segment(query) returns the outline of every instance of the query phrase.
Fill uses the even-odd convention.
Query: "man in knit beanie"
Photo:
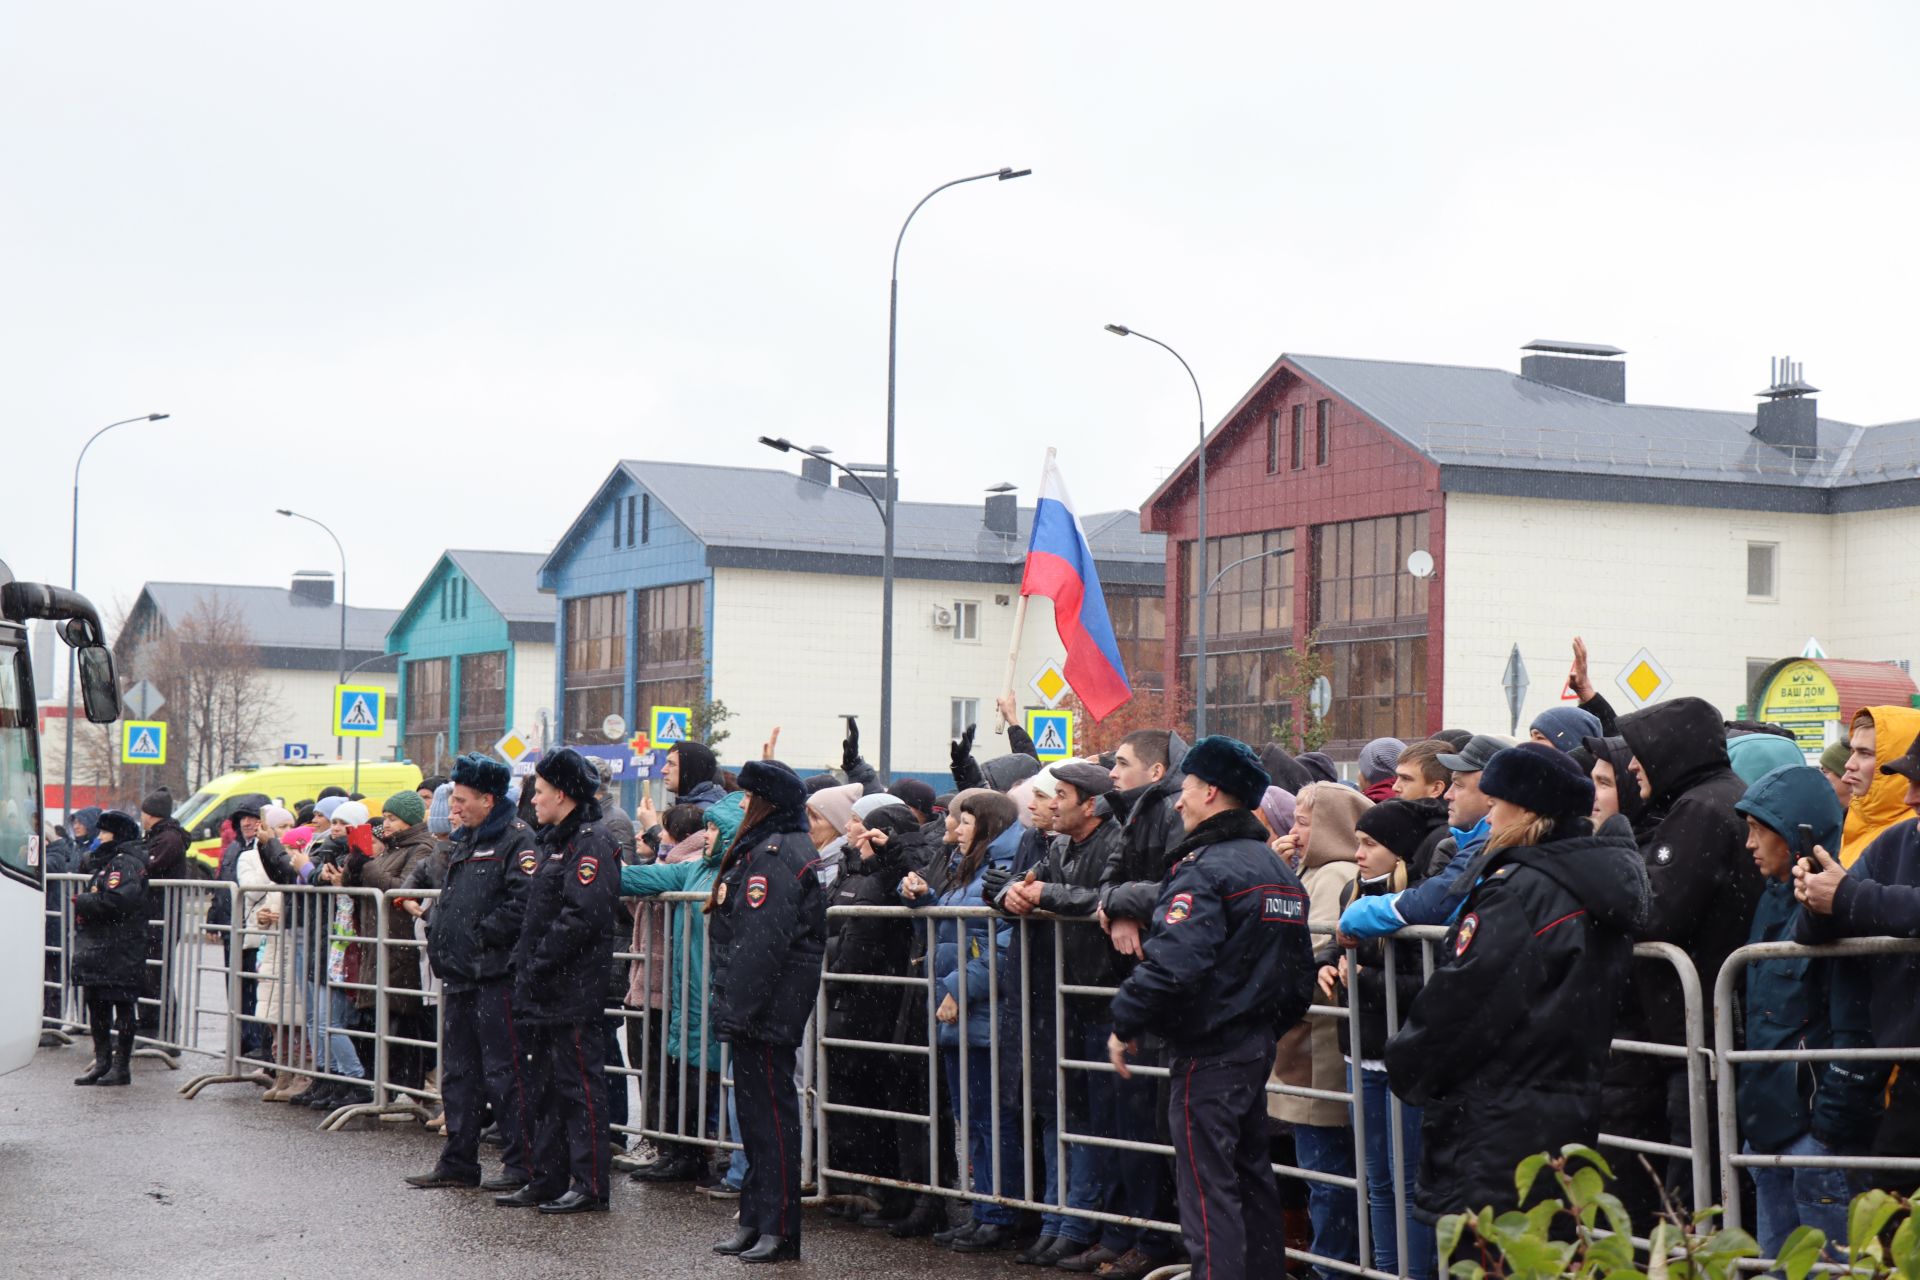
[[[1829,745],[1822,753],[1819,767],[1843,807],[1850,804],[1853,792],[1845,776],[1850,752],[1849,744],[1843,740]]]
[[[435,788],[433,799],[428,808],[427,821],[430,833],[442,840],[451,834],[452,828],[450,801],[453,783],[445,782]]]

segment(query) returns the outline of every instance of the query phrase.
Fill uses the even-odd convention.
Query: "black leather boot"
[[[728,1256],[737,1256],[745,1253],[750,1249],[756,1246],[761,1238],[758,1231],[750,1227],[741,1227],[731,1239],[712,1246],[713,1253]]]
[[[93,1086],[110,1072],[112,1060],[112,1037],[110,1028],[102,1027],[96,1019],[92,1029],[92,1036],[95,1054],[93,1062],[86,1072],[74,1079],[73,1083],[78,1086]]]
[[[797,1237],[784,1237],[769,1234],[760,1236],[755,1246],[737,1255],[742,1263],[773,1263],[800,1259],[800,1243]]]
[[[116,1047],[112,1059],[110,1070],[96,1082],[101,1086],[125,1086],[131,1084],[130,1055],[126,1048]]]

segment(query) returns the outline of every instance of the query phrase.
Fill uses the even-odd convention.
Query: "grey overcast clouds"
[[[65,581],[73,456],[98,425],[157,409],[172,421],[120,428],[87,457],[80,584],[109,608],[154,578],[273,584],[335,560],[321,532],[272,514],[287,505],[321,514],[346,541],[354,603],[399,606],[445,546],[547,549],[620,456],[785,467],[753,439],[782,434],[867,462],[883,451],[888,258],[902,217],[938,182],[1007,164],[1034,176],[945,192],[917,218],[902,257],[900,452],[905,497],[969,502],[1003,479],[1031,494],[1050,443],[1083,511],[1137,506],[1191,445],[1192,389],[1165,353],[1102,332],[1114,320],[1165,338],[1194,364],[1216,421],[1282,351],[1505,366],[1536,336],[1610,342],[1628,349],[1630,399],[1746,409],[1776,353],[1802,359],[1828,416],[1869,423],[1920,415],[1916,360],[1916,8],[1909,4],[911,4],[715,4],[16,0],[0,11],[0,352],[9,518],[1,553],[19,576]]]

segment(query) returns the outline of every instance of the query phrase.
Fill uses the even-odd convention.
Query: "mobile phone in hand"
[[[1815,843],[1813,828],[1808,824],[1798,824],[1797,830],[1800,844],[1800,854],[1799,861],[1809,875],[1818,874],[1819,864],[1813,854]]]

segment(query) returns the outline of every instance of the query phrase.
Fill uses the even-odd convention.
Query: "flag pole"
[[[1009,649],[1004,686],[1004,693],[1011,697],[1015,692],[1015,681],[1019,651],[1028,609],[1029,597],[1023,589],[1017,603]],[[1057,451],[1053,446],[1046,450],[1045,462],[1043,469],[1043,488],[1046,471],[1053,466]],[[1036,519],[1038,510],[1038,495],[1036,495]]]

